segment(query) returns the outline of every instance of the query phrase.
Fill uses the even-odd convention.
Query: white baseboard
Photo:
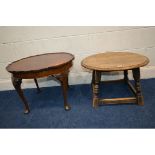
[[[89,72],[81,72],[77,73],[70,73],[69,79],[69,83],[70,85],[85,84],[89,84],[91,81],[91,73]],[[149,66],[141,68],[141,79],[144,79],[155,78],[155,66]],[[40,78],[42,79],[38,79],[39,86],[42,87],[48,87],[61,85],[59,83],[55,81],[50,78]],[[10,79],[3,79],[5,80],[0,80],[0,91],[9,90],[15,89],[13,87]],[[105,75],[102,76],[102,80],[112,80],[122,78],[123,76],[122,72],[112,72],[112,73]],[[36,88],[35,84],[33,80],[23,80],[22,87],[23,89],[28,88]],[[129,78],[132,79],[132,75],[130,71],[129,74]]]

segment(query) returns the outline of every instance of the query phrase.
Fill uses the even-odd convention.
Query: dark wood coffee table
[[[107,53],[102,53],[89,56],[82,61],[82,66],[88,69],[89,69],[93,70],[92,79],[93,99],[93,107],[97,108],[96,107],[100,104],[98,103],[104,104],[108,104],[127,103],[137,103],[138,105],[142,105],[145,103],[144,102],[141,90],[140,81],[140,67],[147,65],[149,63],[149,59],[146,57],[142,55],[130,52],[105,52]],[[131,90],[135,96],[136,97],[119,98],[105,99],[99,98],[99,85],[101,81],[101,73],[103,74],[106,72],[111,72],[113,71],[123,71],[124,73],[124,79],[122,79],[117,81],[122,81],[126,82]],[[128,77],[128,70],[132,70],[133,76],[136,85],[132,85]],[[113,81],[108,81],[111,82]]]
[[[12,74],[12,83],[17,92],[24,104],[25,109],[24,113],[28,113],[30,112],[30,108],[21,88],[22,79],[34,79],[35,82],[39,93],[40,89],[38,85],[37,78],[45,77],[48,76],[52,76],[58,80],[59,80],[63,89],[64,102],[64,106],[65,110],[70,110],[71,107],[70,106],[67,102],[67,97],[68,81],[68,77],[69,69],[71,68],[74,57],[72,54],[68,53],[60,52],[62,53],[49,53],[38,55],[32,56],[25,58],[21,59],[10,64],[6,67],[6,70]]]

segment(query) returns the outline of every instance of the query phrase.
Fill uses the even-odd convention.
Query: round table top
[[[15,73],[20,72],[39,71],[47,69],[50,69],[54,68],[59,67],[66,64],[74,59],[74,57],[73,55],[69,53],[60,52],[58,53],[49,53],[38,55],[27,57],[14,62],[10,64],[6,67],[7,71],[12,73],[17,72]]]
[[[89,56],[84,59],[81,64],[82,64],[82,66],[88,69],[94,70],[109,71],[117,71],[126,70],[130,69],[137,68],[147,65],[149,63],[149,59],[146,57],[142,55],[134,53],[128,52],[107,52],[105,53],[101,53]]]

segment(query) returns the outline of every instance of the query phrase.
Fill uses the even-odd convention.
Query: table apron
[[[65,65],[55,68],[45,70],[34,72],[32,71],[28,72],[12,73],[13,77],[18,78],[24,79],[28,79],[39,78],[49,76],[49,75],[60,74],[64,73],[69,70],[69,69],[72,65],[72,62],[68,63]]]

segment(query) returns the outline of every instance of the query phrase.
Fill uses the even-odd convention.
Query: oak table
[[[69,53],[60,52],[58,53],[49,53],[38,55],[32,56],[25,58],[21,59],[10,64],[6,67],[7,71],[11,73],[12,75],[11,80],[12,78],[12,83],[17,92],[24,104],[25,111],[24,112],[24,113],[28,113],[30,112],[30,108],[21,88],[22,79],[34,79],[35,82],[39,93],[40,89],[38,85],[37,78],[45,77],[48,76],[52,76],[58,80],[59,80],[63,89],[64,102],[64,106],[65,110],[70,110],[71,107],[70,106],[67,102],[67,97],[68,81],[68,77],[69,69],[71,68],[74,57],[73,55]]]
[[[140,67],[147,65],[149,63],[149,59],[146,57],[142,55],[130,52],[104,52],[106,53],[101,53],[93,55],[87,57],[81,62],[82,66],[88,69],[93,70],[92,77],[93,100],[93,107],[95,107],[95,109],[98,105],[107,104],[128,103],[136,103],[139,105],[144,105],[144,102],[141,90],[140,81]],[[134,97],[120,98],[115,98],[107,99],[99,98],[99,86],[101,82],[101,73],[103,74],[107,72],[111,72],[114,71],[123,71],[124,73],[124,78],[115,81],[123,81],[128,84],[129,88],[130,88],[134,95]],[[134,85],[131,84],[128,77],[128,70],[132,70],[134,81]],[[107,81],[110,82],[112,81]]]

